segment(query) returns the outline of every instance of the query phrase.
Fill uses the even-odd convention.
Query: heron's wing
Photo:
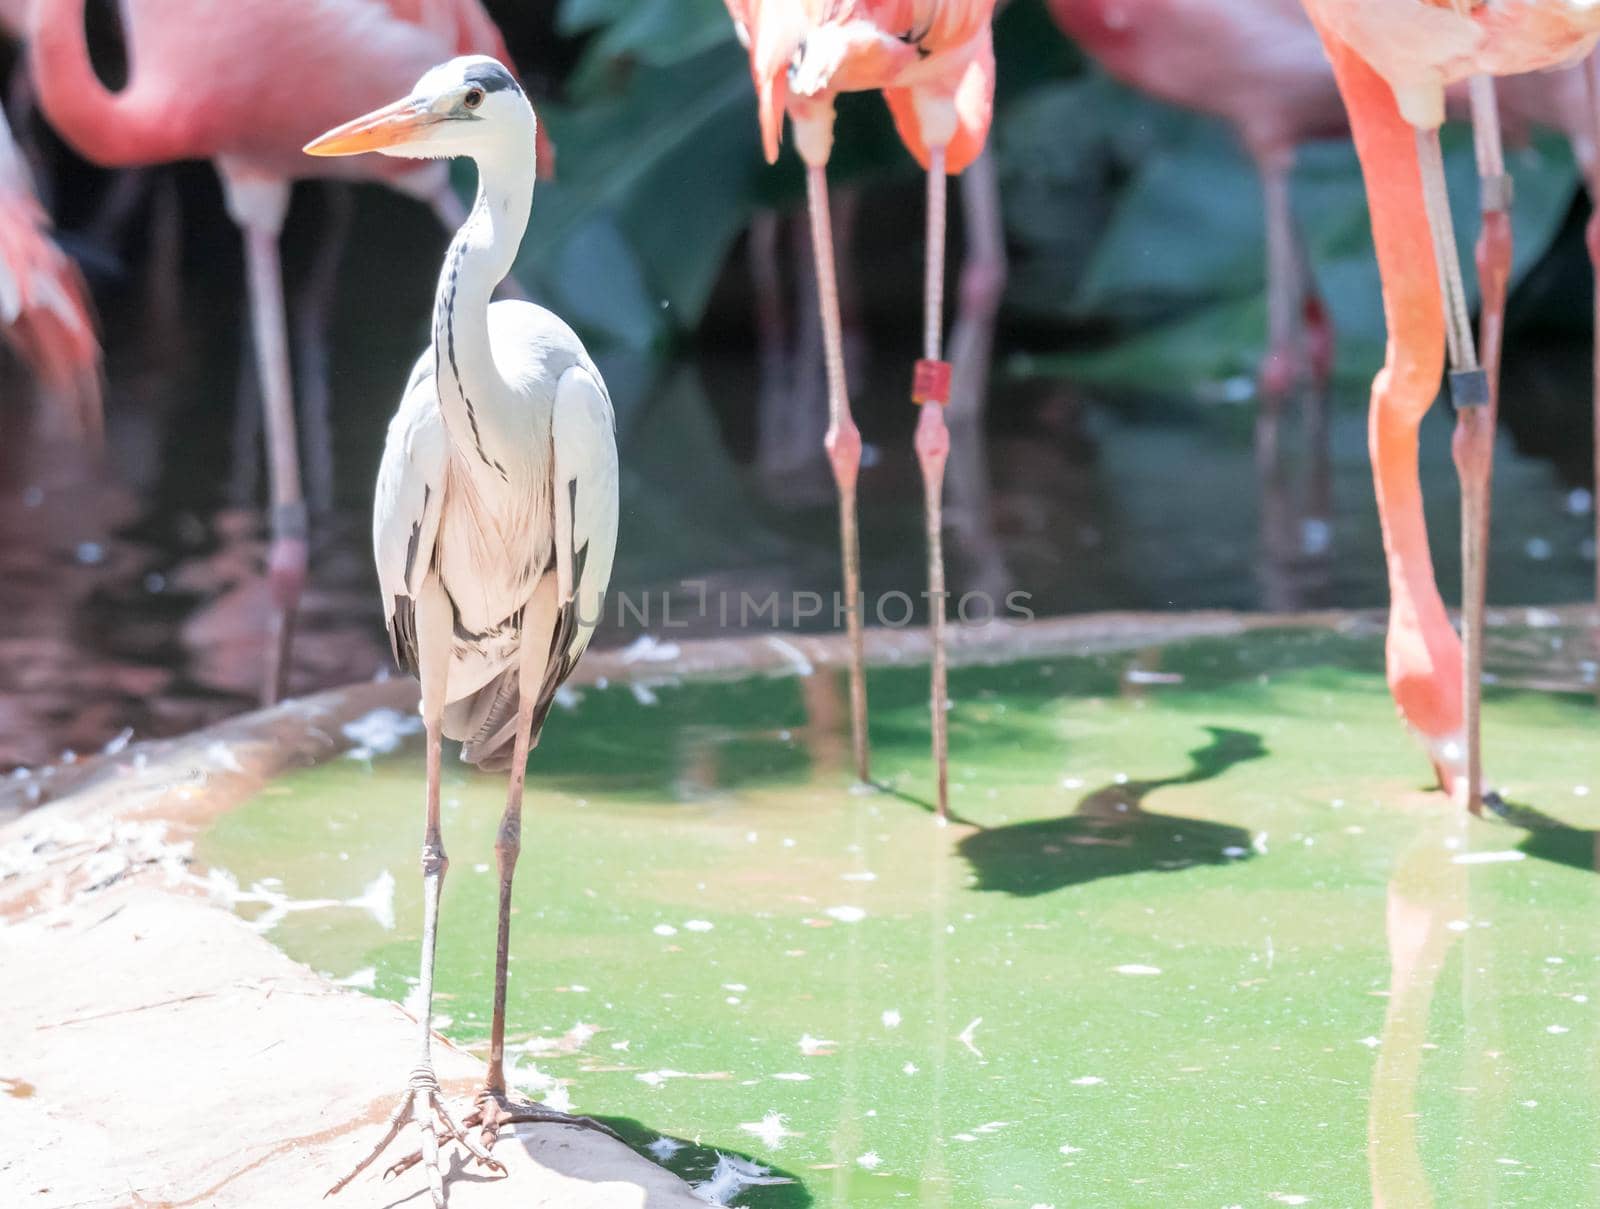
[[[375,557],[386,621],[396,662],[404,672],[417,672],[415,603],[423,578],[432,564],[445,487],[449,445],[437,399],[431,350],[417,363],[397,413],[390,423],[377,483],[373,531]]]
[[[559,686],[572,673],[600,619],[614,560],[619,515],[619,483],[613,409],[604,387],[593,372],[581,365],[567,369],[558,381],[552,419],[553,531],[558,612],[548,662],[535,711],[534,732],[537,736]]]

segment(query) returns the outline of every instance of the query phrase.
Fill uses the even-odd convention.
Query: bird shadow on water
[[[1500,800],[1490,807],[1493,813],[1505,822],[1526,832],[1526,836],[1516,845],[1516,850],[1537,859],[1586,871],[1600,872],[1600,831],[1574,827],[1533,807]]]
[[[659,1132],[630,1117],[605,1116],[595,1118],[614,1130],[633,1149],[689,1183],[708,1204],[737,1204],[748,1209],[808,1209],[815,1201],[798,1176],[737,1151],[713,1147]],[[640,1209],[648,1209],[652,1202],[647,1200]]]
[[[1027,897],[1103,878],[1144,871],[1173,871],[1200,864],[1224,864],[1252,856],[1251,835],[1246,829],[1214,821],[1153,813],[1142,808],[1145,797],[1157,789],[1212,780],[1239,763],[1263,758],[1268,752],[1257,733],[1209,726],[1210,741],[1188,753],[1191,767],[1184,773],[1163,778],[1112,783],[1087,793],[1070,815],[979,830],[961,841],[958,849],[977,875],[977,889]]]
[[[593,1119],[613,1130],[632,1150],[684,1181],[709,1205],[739,1205],[743,1209],[810,1209],[815,1200],[797,1175],[758,1161],[738,1151],[712,1147],[665,1134],[629,1117],[596,1115]],[[501,1149],[513,1141],[520,1142],[537,1164],[560,1175],[579,1180],[596,1179],[592,1154],[559,1146],[535,1146],[512,1131],[499,1142]],[[448,1156],[441,1152],[445,1183],[491,1183],[508,1177],[484,1171],[454,1146]],[[389,1203],[388,1209],[428,1203],[426,1188],[419,1188]],[[661,1202],[647,1193],[637,1209],[650,1209]]]

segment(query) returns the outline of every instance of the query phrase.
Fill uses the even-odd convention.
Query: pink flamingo
[[[942,493],[950,440],[942,410],[950,398],[950,365],[942,359],[946,176],[961,173],[981,153],[991,120],[994,74],[991,26],[995,0],[726,0],[740,38],[749,51],[766,157],[776,160],[785,112],[793,124],[797,149],[804,161],[827,364],[830,422],[825,441],[839,495],[842,556],[851,654],[850,689],[853,749],[857,776],[864,782],[869,776],[860,581],[855,492],[862,444],[848,402],[825,170],[832,146],[835,96],[846,91],[882,90],[902,140],[928,174],[923,357],[916,365],[911,398],[921,407],[915,443],[924,482],[929,594],[934,650],[930,702],[939,818],[948,816],[945,624]]]
[[[449,187],[445,166],[374,158],[313,160],[299,153],[306,141],[354,112],[364,112],[408,88],[429,66],[460,53],[483,53],[508,60],[503,40],[479,0],[144,0],[124,6],[124,31],[130,67],[128,86],[113,94],[96,78],[85,43],[84,0],[34,0],[29,36],[30,65],[45,116],[79,153],[104,166],[136,166],[188,159],[211,159],[218,169],[230,214],[243,231],[255,350],[267,422],[272,541],[268,572],[275,610],[262,698],[273,702],[285,689],[295,614],[306,577],[308,545],[278,244],[294,181],[314,177],[383,181],[430,204],[454,228],[465,211]]]
[[[1100,0],[1050,0],[1056,21],[1118,78],[1174,103],[1221,117],[1234,125],[1262,175],[1267,217],[1269,340],[1260,375],[1266,436],[1281,399],[1307,369],[1318,388],[1325,384],[1331,360],[1331,332],[1308,278],[1289,206],[1288,175],[1297,141],[1341,131],[1346,124],[1337,86],[1314,27],[1296,0],[1243,0],[1223,7],[1210,0],[1151,0],[1135,6]],[[1462,661],[1453,635],[1417,633],[1425,614],[1438,624],[1432,608],[1413,608],[1417,567],[1433,578],[1426,550],[1399,515],[1409,497],[1379,453],[1394,443],[1374,430],[1374,466],[1380,477],[1379,500],[1398,560],[1391,558],[1392,622],[1390,676],[1402,713],[1428,739],[1445,786],[1454,787],[1461,770],[1479,767],[1476,717],[1489,507],[1489,473],[1512,239],[1494,91],[1485,76],[1470,88],[1485,212],[1477,248],[1481,301],[1478,349],[1489,387],[1485,405],[1460,412],[1456,445],[1463,480],[1464,606],[1468,658]],[[1501,107],[1512,121],[1555,127],[1568,136],[1595,196],[1594,107],[1581,69],[1506,77],[1498,86]],[[1461,667],[1465,719],[1457,724],[1449,695],[1425,705],[1405,664],[1431,645],[1441,676]],[[1591,255],[1600,267],[1600,225],[1591,224]],[[1307,321],[1307,339],[1301,343],[1293,330],[1297,313]],[[1418,719],[1438,713],[1439,729],[1426,731]],[[1596,360],[1596,398],[1600,401],[1600,360]]]
[[[100,351],[88,291],[74,263],[51,239],[51,223],[37,197],[31,174],[4,118],[0,114],[0,325],[6,338],[32,370],[52,404],[64,409],[72,426],[81,434],[98,441],[101,429]]]
[[[1305,0],[1327,50],[1350,118],[1366,182],[1389,328],[1387,361],[1373,385],[1371,442],[1391,583],[1391,623],[1388,638],[1389,681],[1404,718],[1428,744],[1443,786],[1476,812],[1483,799],[1478,729],[1484,568],[1499,331],[1485,331],[1485,361],[1481,365],[1467,313],[1438,140],[1448,84],[1470,80],[1486,213],[1479,253],[1486,319],[1502,306],[1510,244],[1492,77],[1553,67],[1587,53],[1600,33],[1600,10],[1556,0],[1510,3],[1501,0],[1460,8],[1411,0]],[[1465,648],[1450,626],[1431,568],[1417,473],[1417,428],[1437,388],[1447,349],[1458,422],[1454,451],[1462,484],[1463,601]]]
[[[1308,380],[1321,401],[1332,369],[1333,333],[1310,271],[1291,205],[1290,178],[1298,145],[1310,139],[1342,135],[1348,124],[1322,47],[1298,0],[1149,0],[1135,5],[1116,0],[1048,0],[1056,23],[1118,80],[1176,105],[1218,117],[1231,124],[1254,162],[1262,184],[1266,225],[1268,341],[1258,375],[1264,422],[1258,429],[1264,456],[1269,456],[1275,416],[1297,384]]]

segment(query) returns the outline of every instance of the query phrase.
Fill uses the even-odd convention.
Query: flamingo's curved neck
[[[31,69],[38,86],[41,106],[50,120],[82,155],[104,166],[134,165],[181,157],[177,130],[159,120],[136,87],[140,82],[131,26],[125,29],[130,59],[130,81],[122,91],[113,93],[97,77],[89,55],[85,25],[86,0],[38,0],[33,9],[28,41]]]
[[[442,411],[453,443],[471,459],[504,476],[507,452],[517,446],[506,404],[509,389],[495,366],[489,337],[488,310],[493,291],[510,272],[528,224],[535,178],[535,151],[531,123],[524,147],[507,146],[495,154],[478,157],[479,185],[475,206],[449,246],[437,289],[433,322],[436,378]]]
[[[1390,587],[1390,624],[1387,645],[1389,683],[1406,722],[1434,743],[1457,737],[1462,725],[1461,646],[1448,618],[1436,583],[1428,541],[1418,469],[1418,428],[1438,391],[1444,360],[1444,309],[1423,197],[1423,183],[1414,129],[1402,116],[1394,91],[1356,52],[1325,29],[1319,28],[1347,108],[1366,185],[1388,334],[1385,364],[1373,384],[1369,439]]]

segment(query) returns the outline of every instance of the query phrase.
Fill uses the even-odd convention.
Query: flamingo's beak
[[[317,156],[344,156],[385,149],[416,141],[425,129],[445,119],[408,97],[336,127],[308,143],[303,149],[306,154]]]

